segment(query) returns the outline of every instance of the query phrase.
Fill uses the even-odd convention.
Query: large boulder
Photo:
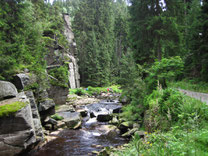
[[[53,100],[48,98],[47,99],[43,99],[39,101],[38,106],[39,113],[40,113],[41,120],[43,123],[45,119],[49,116],[55,114],[55,104]]]
[[[65,120],[63,120],[68,128],[71,129],[76,129],[81,127],[82,121],[81,123],[81,118],[80,113],[76,112],[60,112],[57,114],[65,118],[63,119]]]
[[[11,97],[16,97],[16,96],[18,93],[16,88],[12,83],[5,81],[0,81],[0,100],[4,99],[13,98]]]
[[[13,77],[13,81],[14,85],[18,88],[17,89],[21,90],[25,88],[24,87],[30,83],[30,81],[29,83],[30,79],[28,75],[29,74],[18,74]]]
[[[50,108],[54,108],[55,106],[55,104],[53,100],[48,98],[47,99],[43,99],[39,101],[39,105],[38,108],[39,112],[46,111],[50,109]]]
[[[111,115],[107,113],[103,114],[98,114],[97,116],[97,120],[101,122],[107,122],[111,120],[112,120],[112,115]]]
[[[26,149],[31,145],[35,143],[36,143],[36,135],[34,130],[34,126],[32,116],[32,112],[29,103],[25,106],[25,107],[18,111],[14,114],[13,115],[5,116],[0,117],[0,155],[11,156],[18,154]]]
[[[51,87],[47,90],[49,97],[50,98],[54,100],[55,104],[60,105],[62,105],[66,103],[67,97],[69,90],[69,88],[60,86],[49,86]]]

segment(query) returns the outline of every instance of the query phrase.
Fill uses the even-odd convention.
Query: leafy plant
[[[161,61],[156,61],[152,66],[150,69],[149,75],[146,79],[147,84],[148,84],[150,89],[153,90],[159,85],[161,85],[162,88],[166,88],[167,86],[167,80],[172,80],[182,73],[184,66],[184,64],[182,60],[179,56],[175,56],[168,59],[167,58],[163,58]]]
[[[51,85],[52,84],[56,86],[68,87],[68,68],[66,66],[63,66],[49,70],[48,74],[49,72],[49,76],[50,75],[53,77],[55,78],[50,78]]]

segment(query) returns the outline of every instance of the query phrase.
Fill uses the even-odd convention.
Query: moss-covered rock
[[[14,114],[19,110],[20,110],[28,104],[29,103],[25,102],[15,101],[17,102],[13,102],[13,103],[0,106],[0,117],[7,116]]]

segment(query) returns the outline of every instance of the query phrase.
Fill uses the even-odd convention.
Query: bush
[[[68,87],[68,68],[65,66],[60,66],[62,67],[51,69],[50,71],[49,69],[49,73],[48,71],[49,75],[53,76],[55,79],[51,78],[50,79],[50,83],[53,85],[57,86]],[[56,78],[58,80],[55,80]]]
[[[145,127],[149,130],[147,131],[152,131],[157,129],[166,130],[170,129],[170,127],[177,124],[183,126],[181,125],[191,126],[194,124],[201,127],[208,118],[208,106],[200,101],[192,98],[188,97],[176,90],[171,88],[168,88],[164,90],[156,90],[151,94],[145,98],[145,105],[150,108],[149,109],[146,113],[147,115],[145,119]]]

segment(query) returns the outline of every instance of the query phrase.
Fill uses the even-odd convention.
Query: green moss
[[[8,116],[15,113],[19,110],[26,106],[28,103],[20,102],[21,101],[17,101],[11,104],[7,104],[2,106],[0,106],[0,117],[7,116]]]
[[[57,120],[61,120],[65,119],[61,116],[57,114],[55,114],[51,116],[52,119]]]

